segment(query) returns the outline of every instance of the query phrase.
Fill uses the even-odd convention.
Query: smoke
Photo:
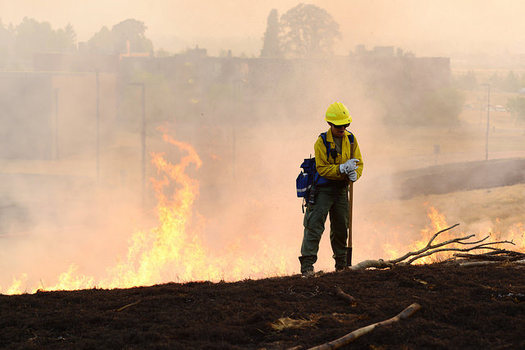
[[[46,93],[34,96],[23,93],[33,82],[30,75],[15,77],[11,85],[22,84],[17,94],[4,102],[15,110],[21,105],[33,105],[34,111],[20,113],[21,117],[39,124],[48,136],[43,144],[33,145],[31,139],[43,140],[38,134],[27,134],[27,128],[8,125],[13,134],[29,142],[28,146],[6,144],[5,153],[15,152],[15,158],[5,163],[12,180],[2,191],[18,212],[9,216],[13,224],[4,227],[2,238],[6,248],[2,256],[3,273],[0,285],[5,288],[23,275],[22,291],[50,287],[73,263],[78,275],[93,276],[96,283],[104,278],[107,270],[124,258],[134,232],[148,230],[158,224],[150,178],[159,176],[149,160],[149,152],[163,152],[172,163],[180,161],[180,153],[162,142],[161,133],[155,126],[154,115],[170,114],[168,120],[162,123],[164,132],[193,146],[203,161],[201,169],[189,169],[189,175],[199,180],[200,192],[194,210],[198,218],[187,234],[202,230],[203,244],[211,257],[227,251],[237,251],[234,255],[256,264],[260,262],[263,274],[244,277],[260,277],[279,272],[292,273],[296,270],[302,233],[301,201],[296,198],[294,182],[302,159],[313,153],[313,145],[319,133],[325,131],[324,110],[334,99],[334,86],[323,69],[298,65],[293,75],[284,80],[280,88],[290,99],[268,93],[273,100],[263,100],[254,105],[246,103],[253,98],[245,92],[229,94],[212,104],[206,101],[196,107],[155,113],[164,107],[165,95],[152,78],[148,82],[148,113],[152,125],[147,129],[148,162],[146,168],[145,200],[142,200],[140,117],[140,89],[136,86],[119,87],[111,74],[99,74],[97,96],[97,78],[95,73],[47,74],[42,88]],[[374,115],[367,112],[367,102],[357,87],[335,99],[346,102],[353,111],[356,129],[367,119],[371,134]],[[363,132],[356,132],[364,154],[370,141],[363,125]],[[271,270],[269,260],[284,260],[284,270]],[[330,259],[324,248],[320,263]],[[37,108],[43,95],[45,110]],[[356,202],[366,197],[356,191]],[[44,153],[35,155],[35,148]]]
[[[340,25],[343,39],[337,50],[337,54],[347,54],[355,45],[364,44],[368,46],[383,45],[392,45],[404,48],[422,56],[448,55],[460,53],[523,53],[524,42],[513,34],[525,30],[521,15],[524,4],[520,0],[488,1],[466,0],[459,2],[451,0],[420,1],[416,0],[361,0],[355,1],[319,0],[307,1],[327,10]],[[18,23],[26,16],[48,21],[60,29],[69,23],[73,24],[80,41],[86,41],[103,26],[110,26],[127,18],[135,18],[145,22],[148,27],[148,35],[157,43],[156,47],[175,52],[200,44],[201,48],[206,46],[211,54],[218,55],[221,49],[235,49],[234,54],[258,55],[260,48],[249,43],[261,39],[265,29],[267,15],[274,7],[281,14],[296,5],[299,1],[259,1],[253,0],[212,2],[201,0],[194,2],[158,0],[151,4],[136,0],[129,1],[117,0],[111,2],[93,1],[80,5],[62,0],[54,0],[44,3],[28,0],[13,2],[2,2],[2,23]],[[211,38],[223,45],[213,45]],[[244,47],[237,43],[243,38]]]
[[[430,222],[426,214],[433,205],[453,223],[462,222],[467,230],[498,232],[516,231],[519,237],[523,187],[463,191],[452,188],[447,163],[482,159],[484,131],[478,123],[478,111],[463,115],[462,123],[452,128],[426,124],[415,126],[384,119],[389,107],[406,102],[403,95],[389,106],[382,103],[405,82],[394,82],[389,91],[377,89],[346,61],[323,61],[252,64],[235,58],[213,61],[203,75],[217,75],[212,86],[196,88],[189,75],[199,62],[188,62],[183,71],[150,73],[126,65],[124,77],[102,72],[98,76],[93,72],[62,73],[2,72],[2,130],[6,130],[2,138],[2,176],[0,282],[2,292],[23,274],[27,274],[20,288],[29,291],[54,285],[59,275],[75,263],[79,275],[94,276],[95,284],[106,276],[107,270],[125,259],[133,232],[149,230],[159,224],[151,179],[161,176],[150,161],[151,152],[162,153],[175,164],[181,160],[181,151],[161,141],[163,132],[194,147],[202,162],[200,169],[188,168],[188,175],[199,181],[199,193],[194,206],[194,219],[187,231],[200,237],[211,266],[219,263],[216,257],[227,256],[239,263],[259,265],[264,273],[242,276],[246,278],[298,272],[300,248],[303,232],[301,202],[295,195],[295,182],[301,160],[312,155],[316,137],[328,128],[323,118],[326,107],[337,100],[348,105],[354,121],[349,129],[356,134],[365,162],[363,177],[356,183],[354,198],[354,261],[387,256],[386,243],[404,250]],[[344,39],[337,53],[347,54],[355,43],[397,45],[419,52],[443,54],[457,50],[477,50],[498,39],[498,47],[516,47],[498,31],[504,18],[513,31],[523,24],[515,19],[517,3],[508,1],[509,7],[473,2],[365,1],[344,2],[320,1],[315,3],[327,9],[341,25]],[[160,1],[148,7],[141,2],[113,2],[110,9],[98,2],[90,2],[88,12],[100,14],[89,20],[96,28],[84,21],[86,8],[72,9],[67,1],[56,2],[57,7],[29,2],[5,5],[3,23],[18,22],[21,15],[47,19],[62,26],[70,21],[79,31],[79,40],[86,40],[102,26],[127,18],[140,18],[153,33],[174,33],[193,45],[196,37],[217,38],[241,32],[259,38],[264,31],[266,16],[274,4],[281,14],[296,2],[197,2],[193,5]],[[445,165],[428,183],[445,182],[446,194],[421,194],[403,199],[403,172],[434,165]],[[504,151],[519,151],[520,130],[511,130],[507,114],[493,115],[503,131],[496,145]],[[137,81],[145,82],[147,125],[145,183],[142,176],[141,91]],[[327,221],[316,269],[333,270]],[[503,179],[503,175],[493,171],[487,175]],[[191,7],[199,5],[205,10],[197,11]]]

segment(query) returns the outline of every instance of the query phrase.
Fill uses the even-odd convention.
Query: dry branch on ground
[[[310,350],[322,350],[337,349],[350,343],[354,341],[358,338],[374,330],[376,327],[390,325],[394,323],[412,316],[415,312],[421,308],[420,304],[413,303],[397,315],[389,319],[366,326],[349,333],[342,337],[337,339],[315,347],[310,348]]]
[[[484,261],[493,261],[499,258],[494,258],[497,254],[506,253],[508,257],[501,257],[500,261],[516,261],[525,259],[525,254],[517,252],[494,248],[494,245],[501,244],[515,244],[511,241],[506,240],[491,242],[484,242],[491,236],[487,236],[477,241],[467,241],[476,235],[473,234],[456,238],[433,244],[434,240],[442,233],[448,231],[460,224],[455,224],[434,234],[425,246],[417,251],[409,252],[399,258],[388,260],[379,259],[377,260],[366,260],[350,267],[353,270],[360,270],[370,268],[379,268],[379,269],[392,267],[396,265],[408,265],[417,260],[431,255],[436,253],[449,251],[466,252],[483,249],[490,250],[491,252],[480,254],[470,254],[468,258],[476,257],[478,263]],[[454,244],[467,246],[464,248],[460,248],[452,245]],[[465,259],[466,254],[462,255]],[[455,254],[456,257],[461,254]]]
[[[454,261],[461,266],[479,266],[495,264],[508,263],[512,263],[521,264],[525,262],[525,254],[520,252],[505,250],[507,249],[497,249],[492,251],[480,254],[458,253],[453,255],[456,258],[461,258]]]

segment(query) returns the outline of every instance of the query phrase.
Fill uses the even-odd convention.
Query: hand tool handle
[[[347,266],[351,266],[352,254],[352,223],[353,201],[353,181],[350,180],[348,187],[348,202],[349,206],[348,227],[348,238],[346,250],[346,262]],[[352,141],[350,145],[351,153],[350,159],[354,159],[354,145]]]

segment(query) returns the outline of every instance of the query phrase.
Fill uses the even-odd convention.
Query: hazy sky
[[[394,45],[421,55],[448,55],[458,52],[468,52],[525,53],[524,22],[525,1],[519,0],[319,0],[302,2],[315,4],[326,9],[340,25],[344,37],[337,48],[337,53],[346,53],[357,44],[376,45]],[[87,40],[104,25],[109,27],[129,17],[144,21],[148,28],[146,35],[152,39],[156,48],[164,47],[170,51],[197,44],[206,47],[243,49],[247,54],[258,54],[262,43],[261,38],[265,29],[267,16],[272,8],[276,8],[280,15],[301,1],[291,0],[148,0],[0,0],[0,18],[4,24],[10,23],[18,24],[24,16],[51,22],[55,28],[71,23],[77,32],[79,41]]]

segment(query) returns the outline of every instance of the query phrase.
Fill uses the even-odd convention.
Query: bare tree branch
[[[459,225],[459,223],[456,224],[448,228],[442,230],[433,235],[433,236],[429,241],[426,246],[418,251],[412,252],[410,252],[399,258],[391,260],[389,260],[389,262],[395,264],[404,260],[409,257],[413,255],[417,255],[429,249],[441,246],[444,244],[433,246],[431,244],[438,235],[451,229]],[[475,235],[470,235],[465,238],[465,239],[473,236]]]
[[[497,242],[491,242],[478,245],[473,247],[465,248],[447,248],[437,249],[423,253],[410,259],[406,262],[406,264],[410,264],[414,261],[423,257],[431,255],[435,253],[447,251],[457,251],[464,252],[479,249],[497,249],[489,246],[491,245],[507,243],[514,244],[513,242],[509,241],[499,241]]]
[[[484,241],[490,237],[490,235],[489,235],[485,237],[484,238],[477,241],[467,242],[462,242],[458,241],[457,244],[461,244],[465,245],[470,244],[476,244],[480,243]]]
[[[492,246],[499,244],[515,244],[511,241],[504,240],[493,242],[485,242],[491,235],[475,241],[467,241],[476,235],[473,234],[447,240],[439,243],[433,244],[434,240],[442,233],[447,231],[459,225],[455,224],[434,234],[425,246],[417,251],[409,252],[399,258],[385,261],[381,259],[375,260],[365,260],[351,267],[352,270],[360,270],[370,268],[387,268],[395,266],[396,264],[403,265],[408,265],[417,260],[440,252],[454,251],[459,252],[466,252],[474,250],[484,249],[494,251],[483,253],[487,256],[498,254],[507,254],[507,257],[499,257],[495,259],[508,261],[522,259],[525,255],[521,253],[504,250]],[[465,248],[449,247],[444,247],[452,244],[466,245],[470,246]],[[485,260],[496,260],[493,258],[488,258]],[[482,258],[482,254],[475,255]],[[511,252],[515,255],[510,256]]]

